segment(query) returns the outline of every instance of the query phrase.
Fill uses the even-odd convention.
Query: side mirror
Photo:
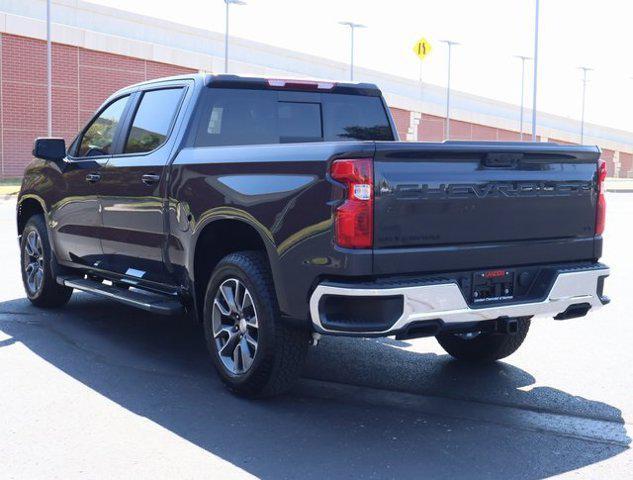
[[[50,161],[61,161],[66,155],[66,151],[65,140],[62,138],[37,138],[34,143],[33,154],[34,157]]]

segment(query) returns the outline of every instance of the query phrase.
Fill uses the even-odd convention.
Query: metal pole
[[[524,91],[525,69],[525,58],[522,58],[521,84],[521,90],[520,113],[520,140],[523,141],[523,128],[524,106]]]
[[[579,67],[583,72],[583,77],[582,81],[583,85],[582,92],[582,99],[581,120],[580,139],[580,143],[583,144],[584,142],[584,133],[585,111],[586,90],[587,80],[587,73],[593,69],[586,67]]]
[[[229,10],[230,2],[226,1],[225,2],[226,7],[225,12],[225,56],[224,69],[224,73],[228,73],[228,67],[229,45]]]
[[[353,81],[354,79],[354,32],[355,26],[351,24],[350,28],[351,36],[351,49],[350,70],[350,80]]]
[[[51,0],[47,0],[46,19],[47,57],[47,134],[50,138],[52,135],[52,56],[51,33]]]
[[[447,40],[442,40],[442,42],[447,44],[448,50],[448,66],[447,77],[446,110],[445,128],[446,132],[445,139],[450,141],[450,104],[451,82],[451,61],[452,47],[459,44],[458,42]]]
[[[423,76],[423,70],[422,61],[420,61],[419,72],[420,93],[420,102],[422,102],[424,97],[424,93]]]
[[[246,2],[242,0],[224,0],[226,6],[225,13],[225,43],[224,66],[224,73],[228,73],[229,57],[229,8],[231,4],[238,5],[246,5]]]
[[[533,94],[532,117],[532,141],[537,142],[536,128],[537,116],[537,105],[538,65],[538,46],[539,24],[539,0],[536,0],[535,9],[535,24],[534,47],[533,83]]]
[[[520,59],[522,63],[521,66],[521,84],[520,107],[520,140],[523,141],[524,139],[524,100],[525,78],[525,64],[526,60],[531,60],[531,57],[518,55],[514,57]]]
[[[450,101],[451,79],[451,55],[452,47],[451,43],[448,43],[448,63],[447,84],[446,107],[446,140],[450,140]]]
[[[350,81],[354,81],[354,54],[355,28],[366,28],[366,26],[361,24],[348,21],[342,21],[338,24],[346,26],[350,28]]]

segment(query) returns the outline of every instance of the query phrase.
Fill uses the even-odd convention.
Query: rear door
[[[539,144],[465,143],[453,142],[438,144],[378,142],[374,167],[376,187],[374,244],[377,252],[386,249],[431,249],[456,252],[459,248],[468,248],[472,252],[490,250],[490,262],[494,261],[495,245],[529,245],[532,249],[541,242],[556,242],[563,251],[565,246],[586,245],[586,259],[591,257],[595,226],[597,193],[595,180],[599,150],[595,148]],[[534,263],[545,260],[544,256],[535,255]]]
[[[120,144],[102,173],[101,198],[103,223],[102,244],[106,269],[133,279],[164,284],[171,282],[163,261],[163,251],[167,239],[164,225],[165,193],[167,165],[174,146],[174,136],[171,135],[188,85],[181,84],[163,84],[135,93],[132,99],[133,104]]]

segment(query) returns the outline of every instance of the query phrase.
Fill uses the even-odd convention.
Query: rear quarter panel
[[[171,237],[168,255],[173,268],[191,282],[196,242],[203,229],[212,222],[224,219],[238,220],[247,223],[257,231],[266,246],[270,261],[281,312],[294,318],[306,318],[308,294],[315,281],[320,277],[340,274],[351,275],[371,275],[371,251],[350,253],[335,247],[332,236],[332,201],[333,184],[326,178],[331,159],[347,156],[372,156],[374,151],[373,142],[351,142],[346,143],[317,143],[191,148],[182,149],[171,166],[168,196]]]

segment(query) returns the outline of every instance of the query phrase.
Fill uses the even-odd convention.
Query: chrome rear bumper
[[[591,311],[603,306],[609,300],[601,296],[601,277],[609,276],[609,268],[601,267],[560,272],[557,276],[545,298],[532,302],[492,305],[481,307],[470,307],[458,285],[453,282],[411,286],[411,285],[380,288],[368,288],[364,286],[345,286],[322,283],[317,286],[310,299],[310,312],[314,330],[323,334],[388,336],[404,330],[413,323],[431,320],[440,321],[444,325],[478,322],[508,317],[543,316],[555,316],[563,314],[568,308],[586,303]],[[402,313],[389,328],[380,330],[334,329],[326,327],[320,305],[323,298],[331,295],[353,297],[402,297]]]

